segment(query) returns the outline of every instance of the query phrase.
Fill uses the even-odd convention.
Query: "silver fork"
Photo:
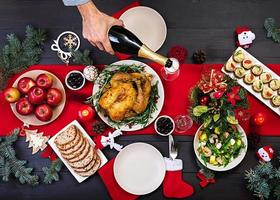
[[[175,160],[178,154],[178,148],[176,144],[175,146],[174,140],[172,135],[169,135],[169,157],[173,160]]]

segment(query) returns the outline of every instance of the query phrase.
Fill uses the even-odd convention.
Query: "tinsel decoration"
[[[15,150],[13,146],[13,144],[17,141],[19,132],[20,130],[15,128],[9,136],[0,138],[0,176],[2,180],[3,181],[7,182],[12,174],[18,179],[21,184],[29,184],[34,186],[39,184],[38,180],[40,180],[38,176],[32,174],[33,168],[26,167],[26,165],[27,161],[23,160],[19,160],[16,156]]]
[[[206,60],[206,52],[202,50],[196,50],[198,51],[194,52],[193,57],[192,55],[193,62],[197,64],[201,64],[205,62]]]
[[[97,134],[101,134],[104,133],[106,126],[106,124],[102,121],[98,120],[94,122],[93,125],[93,132]]]
[[[278,156],[279,157],[273,161],[275,162],[261,162],[256,166],[246,171],[245,172],[245,178],[247,181],[247,188],[257,197],[261,200],[272,199],[280,200],[280,157]]]
[[[279,43],[280,41],[280,27],[278,27],[277,28],[276,23],[274,18],[267,18],[266,20],[265,18],[264,25],[265,30],[266,28],[267,34],[267,38],[270,38],[275,42]]]
[[[51,165],[48,167],[43,167],[42,169],[45,175],[44,178],[44,183],[46,184],[50,184],[54,181],[59,181],[59,174],[58,174],[60,171],[63,165],[63,162],[59,159],[55,159],[57,160],[52,161]]]
[[[6,85],[8,78],[17,73],[25,69],[29,66],[38,63],[40,54],[42,53],[42,47],[43,43],[46,39],[46,35],[44,31],[40,29],[36,29],[31,26],[26,26],[26,32],[25,39],[21,41],[15,34],[11,34],[7,35],[7,43],[0,51],[0,90],[4,88]]]

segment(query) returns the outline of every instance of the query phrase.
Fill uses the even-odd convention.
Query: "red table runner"
[[[204,68],[214,67],[215,68],[221,68],[222,64],[206,64],[202,65],[188,64],[182,64],[180,70],[180,74],[179,78],[172,82],[163,81],[165,93],[165,100],[161,115],[165,114],[174,117],[180,114],[186,114],[190,105],[189,96],[191,90],[197,83],[200,78],[201,73]],[[89,82],[87,82],[84,88],[78,91],[71,91],[65,86],[67,101],[63,112],[55,121],[47,125],[36,127],[30,127],[33,128],[37,128],[45,133],[45,135],[53,135],[56,133],[66,125],[75,119],[77,119],[77,112],[87,97],[91,95],[93,85]],[[252,129],[261,135],[266,135],[275,136],[280,135],[279,127],[280,121],[280,117],[252,95],[248,94],[251,115],[262,111],[266,117],[266,123],[262,126],[257,128],[247,123],[242,125],[246,132],[249,133]],[[4,99],[2,91],[0,94],[0,111],[1,115],[0,130],[0,136],[3,136],[7,134],[12,130],[23,125],[23,123],[13,114],[9,104]],[[72,70],[82,70],[84,66],[47,65],[46,65],[33,65],[28,70],[40,69],[49,71],[54,74],[64,83],[64,79],[67,73]],[[124,133],[127,135],[140,134],[155,134],[155,132],[152,123],[151,125],[142,130]],[[92,121],[84,123],[82,121],[81,123],[90,135],[94,135],[92,129]],[[280,74],[280,64],[272,64],[268,65],[272,70],[278,74]],[[174,133],[178,135],[192,135],[195,133],[198,126],[194,125],[188,132],[184,134]],[[159,75],[161,66],[152,62],[150,65]],[[8,86],[11,86],[13,82],[20,74],[19,74],[9,80]]]

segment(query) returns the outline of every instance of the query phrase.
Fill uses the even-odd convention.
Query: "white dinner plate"
[[[37,76],[43,73],[50,74],[53,78],[53,83],[52,88],[56,88],[60,90],[62,94],[62,101],[59,105],[54,108],[53,109],[53,114],[52,118],[48,121],[45,122],[40,120],[36,118],[35,114],[25,115],[27,116],[19,114],[16,109],[16,103],[11,103],[11,108],[16,117],[24,123],[30,125],[39,126],[48,124],[52,122],[59,117],[63,110],[66,102],[66,95],[65,90],[63,85],[57,76],[47,71],[43,70],[32,70],[27,72],[26,72],[17,78],[15,82],[13,83],[13,87],[17,87],[17,84],[20,79],[24,77],[28,77],[33,79],[34,80],[35,80]]]
[[[132,8],[123,13],[120,17],[121,20],[123,20],[125,27],[133,33],[145,44],[151,49],[154,51],[158,51],[163,44],[166,38],[167,33],[167,29],[166,24],[163,18],[158,12],[151,8],[143,6],[139,6]]]
[[[197,158],[200,162],[203,165],[207,168],[214,171],[227,171],[234,168],[235,167],[241,163],[245,156],[247,151],[248,142],[247,140],[247,136],[245,132],[241,126],[237,124],[237,128],[239,132],[240,132],[242,136],[242,140],[245,146],[245,148],[241,149],[239,155],[230,162],[229,162],[227,166],[216,166],[209,163],[205,164],[204,162],[201,158],[199,153],[197,149],[198,149],[199,141],[198,134],[202,126],[199,127],[195,135],[193,144],[194,150],[195,153]]]
[[[151,67],[144,63],[139,61],[133,60],[123,60],[110,64],[113,65],[132,65],[134,64],[140,66],[144,66],[144,71],[150,74],[152,74],[153,78],[151,83],[152,85],[156,84],[157,81],[158,83],[158,93],[159,97],[157,101],[156,106],[157,110],[151,114],[151,117],[145,127],[139,124],[129,125],[122,125],[118,127],[114,127],[114,125],[109,122],[108,117],[109,116],[105,116],[104,112],[100,112],[96,109],[97,112],[100,118],[108,125],[114,128],[119,129],[123,131],[134,131],[139,130],[144,128],[150,124],[157,118],[161,111],[164,103],[164,90],[163,85],[159,76],[158,75]],[[99,86],[99,81],[95,81],[93,89],[93,95],[97,93],[102,86],[100,84]],[[113,70],[113,67],[110,68]]]
[[[121,151],[117,156],[115,160],[113,169],[115,178],[118,184],[126,191],[132,194],[139,195],[144,195],[152,192],[158,188],[161,184],[165,176],[166,169],[164,159],[160,152],[156,148],[149,144],[145,143],[134,143],[125,147]]]

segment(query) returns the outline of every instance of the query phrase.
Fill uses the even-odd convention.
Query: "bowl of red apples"
[[[47,124],[53,121],[62,113],[66,100],[66,96],[64,88],[62,83],[56,76],[49,72],[44,70],[33,70],[25,73],[18,77],[14,83],[13,86],[4,90],[4,95],[6,100],[10,103],[12,110],[17,117],[19,119],[26,124],[33,125],[37,126]]]

